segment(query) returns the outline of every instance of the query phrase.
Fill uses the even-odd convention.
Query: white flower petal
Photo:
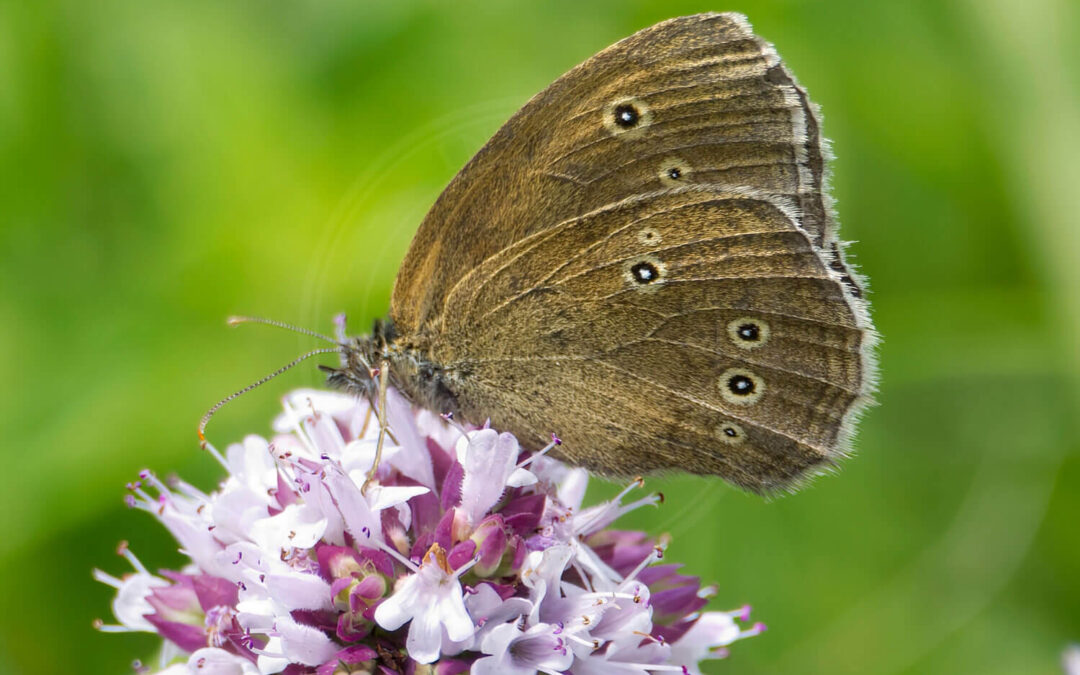
[[[437,659],[441,651],[442,635],[443,628],[434,612],[421,612],[415,616],[411,622],[406,642],[407,651],[412,658],[422,664],[432,663]]]
[[[174,509],[166,507],[160,517],[161,521],[179,543],[183,552],[187,554],[200,569],[211,574],[219,574],[223,571],[215,564],[216,555],[222,551],[223,547],[219,541],[215,539],[207,525],[190,517],[184,516]]]
[[[729,644],[737,639],[740,633],[739,627],[729,614],[721,612],[705,612],[686,633],[671,645],[672,651],[671,658],[677,663],[692,666],[702,660],[711,657],[711,649]]]
[[[259,655],[257,660],[258,672],[264,674],[269,675],[279,673],[286,669],[290,665],[288,659],[275,656]],[[279,654],[283,653],[282,640],[278,637],[271,637],[263,650],[269,654]]]
[[[561,672],[569,668],[574,658],[573,653],[563,647],[563,641],[555,635],[556,626],[541,623],[533,626],[524,631],[520,630],[516,624],[505,624],[494,628],[482,642],[481,648],[484,653],[491,655],[480,668],[480,672],[516,673]],[[478,671],[474,667],[473,675]]]
[[[505,675],[509,672],[509,664],[506,663],[507,659],[501,656],[486,656],[475,661],[472,665],[469,671],[469,675]]]
[[[526,598],[512,597],[505,600],[487,583],[481,583],[465,599],[466,608],[474,623],[494,626],[528,614],[532,606]]]
[[[445,628],[449,639],[456,642],[462,641],[472,636],[475,631],[475,627],[465,607],[462,591],[458,583],[456,592],[452,591],[445,594],[437,605],[435,614],[440,622]]]
[[[290,393],[283,400],[285,410],[273,421],[273,429],[280,433],[290,433],[295,431],[305,419],[311,415],[313,409],[332,416],[343,416],[350,415],[351,411],[359,407],[366,407],[366,402],[357,400],[354,396],[342,393],[311,389],[301,389]]]
[[[244,667],[251,664],[248,660],[217,648],[204,648],[192,653],[187,662],[187,667],[190,672],[202,675],[244,675],[255,672]]]
[[[381,603],[376,609],[374,615],[375,621],[384,628],[391,631],[398,629],[412,618],[415,611],[415,604],[420,594],[418,586],[419,576],[414,574],[399,582],[392,595]]]
[[[480,648],[482,652],[498,656],[505,655],[510,645],[516,638],[522,634],[515,624],[506,623],[495,627],[490,631],[481,643]]]
[[[498,501],[505,489],[509,477],[513,471],[520,448],[515,438],[509,433],[500,434],[490,429],[482,429],[470,433],[463,464],[464,474],[462,485],[461,507],[470,524],[474,525],[479,522]]]
[[[213,500],[211,508],[211,518],[215,525],[215,537],[223,543],[228,544],[247,539],[254,523],[268,515],[268,501],[264,495],[255,494],[240,482],[229,480],[222,493]]]
[[[434,471],[430,453],[424,440],[420,435],[412,406],[400,393],[393,389],[388,392],[387,413],[387,420],[401,446],[401,451],[395,454],[387,461],[393,466],[410,478],[427,487],[435,489]]]
[[[259,633],[269,632],[273,629],[275,605],[268,597],[244,597],[236,605],[237,612],[236,619],[244,629]]]
[[[328,522],[317,509],[310,508],[305,504],[291,504],[276,515],[256,520],[250,527],[250,537],[262,550],[269,551],[289,550],[293,548],[307,549],[313,547],[322,537]]]
[[[266,577],[266,587],[269,594],[290,611],[298,609],[319,610],[323,609],[328,610],[333,608],[330,585],[321,578],[313,574],[297,572],[293,574],[284,575],[280,574],[273,574]]]
[[[382,541],[382,529],[377,514],[373,512],[367,500],[361,492],[361,487],[348,476],[340,472],[331,470],[325,478],[325,483],[336,503],[344,522],[346,530],[362,545],[368,545],[367,540],[373,538]]]
[[[333,417],[329,414],[316,408],[317,414],[309,415],[302,420],[302,427],[313,444],[318,456],[326,455],[335,458],[340,458],[347,443]]]
[[[538,479],[533,473],[523,468],[515,468],[507,479],[506,484],[509,487],[525,487],[537,483]]]
[[[586,492],[588,481],[588,473],[585,469],[577,468],[573,468],[568,471],[565,476],[558,484],[558,497],[560,502],[574,511],[579,511]]]
[[[377,511],[403,504],[413,497],[430,492],[427,487],[419,486],[385,486],[372,484],[368,489],[367,497],[373,511]]]
[[[215,556],[214,565],[219,571],[217,575],[235,583],[247,580],[258,574],[270,572],[274,561],[280,562],[278,558],[280,551],[272,557],[254,544],[249,542],[240,542],[230,545]]]
[[[305,474],[311,481],[308,489],[304,496],[304,503],[310,508],[318,512],[326,521],[325,529],[322,536],[324,543],[335,545],[344,545],[345,541],[344,533],[345,525],[342,515],[332,496],[326,483],[313,474]]]
[[[367,438],[351,441],[341,453],[341,465],[343,469],[357,480],[355,476],[360,475],[366,477],[374,462],[377,449],[377,437],[375,438]],[[381,460],[382,463],[390,463],[403,449],[387,440],[384,444]],[[357,481],[362,484],[363,480]]]
[[[279,617],[276,622],[275,627],[280,636],[283,652],[290,662],[311,666],[319,665],[332,658],[339,648],[326,634],[319,630],[299,623],[287,617]]]
[[[268,491],[277,487],[277,468],[267,440],[257,435],[247,435],[241,444],[231,444],[226,451],[227,462],[231,475],[252,493],[266,497]]]
[[[417,431],[423,436],[428,438],[441,448],[454,449],[457,442],[462,433],[456,428],[446,423],[441,416],[425,409],[415,411]]]
[[[169,581],[149,574],[139,573],[130,575],[123,579],[112,604],[113,613],[123,626],[140,631],[154,632],[158,630],[143,617],[155,612],[147,600],[152,588],[170,586]]]

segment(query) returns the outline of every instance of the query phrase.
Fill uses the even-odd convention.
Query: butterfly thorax
[[[390,383],[413,403],[438,413],[457,412],[458,406],[456,397],[449,387],[451,376],[443,367],[428,357],[425,350],[398,337],[391,321],[377,321],[371,334],[347,338],[341,351],[341,368],[323,368],[328,374],[327,381],[329,385],[373,401],[378,391],[378,369],[385,363],[389,365]]]

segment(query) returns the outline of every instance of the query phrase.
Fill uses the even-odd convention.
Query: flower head
[[[347,673],[603,673],[698,672],[699,661],[723,657],[730,642],[760,633],[765,626],[740,627],[748,618],[748,607],[730,612],[703,611],[712,592],[674,563],[662,562],[665,544],[643,533],[608,529],[612,522],[629,510],[659,503],[657,494],[626,501],[641,484],[637,480],[613,500],[582,509],[588,475],[544,455],[559,439],[537,454],[524,454],[512,434],[449,427],[433,414],[413,409],[392,391],[388,411],[393,436],[371,483],[366,482],[376,455],[377,423],[368,405],[346,395],[302,390],[287,397],[272,440],[251,436],[221,453],[208,449],[229,473],[216,491],[207,494],[182,481],[163,482],[147,470],[129,487],[128,504],[152,514],[172,533],[191,562],[184,570],[150,573],[124,545],[120,551],[135,571],[121,579],[97,570],[94,577],[118,589],[112,609],[119,625],[98,624],[103,631],[155,631],[167,641],[160,672],[316,675]]]

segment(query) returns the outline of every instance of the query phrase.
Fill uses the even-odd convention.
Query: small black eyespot
[[[760,327],[755,323],[743,323],[737,329],[737,333],[740,338],[741,339],[748,342],[755,342],[761,339],[761,334]]]
[[[677,167],[670,167],[667,172],[668,177],[673,180],[679,180],[682,176],[682,171]]]
[[[746,432],[738,425],[729,421],[724,421],[718,427],[718,440],[722,443],[729,445],[735,446],[744,442],[746,438]]]
[[[630,268],[631,273],[636,281],[641,284],[647,284],[655,282],[659,279],[659,271],[656,266],[649,262],[638,262]]]
[[[743,375],[734,375],[727,382],[728,389],[734,394],[738,396],[748,396],[754,393],[755,389],[755,384],[752,379]]]
[[[614,121],[616,125],[622,128],[627,129],[634,127],[639,123],[640,118],[640,114],[637,108],[631,104],[622,104],[615,107],[614,112]]]

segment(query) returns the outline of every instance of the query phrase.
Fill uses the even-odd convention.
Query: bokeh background
[[[707,10],[741,10],[778,49],[826,112],[825,131],[836,143],[835,185],[845,238],[872,283],[874,313],[883,336],[881,404],[865,417],[857,457],[801,493],[769,503],[706,479],[652,480],[668,503],[627,523],[674,535],[670,556],[719,586],[718,609],[750,602],[771,631],[736,647],[715,673],[1058,673],[1061,649],[1080,636],[1080,407],[1080,6],[1068,0],[753,1],[625,0],[306,2],[3,0],[0,7],[0,407],[5,480],[0,491],[0,673],[122,673],[156,649],[153,635],[99,635],[90,621],[109,616],[110,589],[91,581],[90,568],[127,569],[113,551],[121,538],[151,567],[179,563],[174,543],[146,515],[123,508],[124,484],[145,466],[213,487],[219,467],[196,447],[195,422],[210,404],[313,345],[302,337],[261,327],[225,328],[223,318],[237,312],[266,315],[325,330],[340,309],[360,331],[387,308],[390,284],[415,227],[444,184],[517,107],[571,66],[621,37],[664,18]],[[295,371],[230,405],[211,424],[218,445],[267,429],[284,391],[321,381],[313,366]]]

